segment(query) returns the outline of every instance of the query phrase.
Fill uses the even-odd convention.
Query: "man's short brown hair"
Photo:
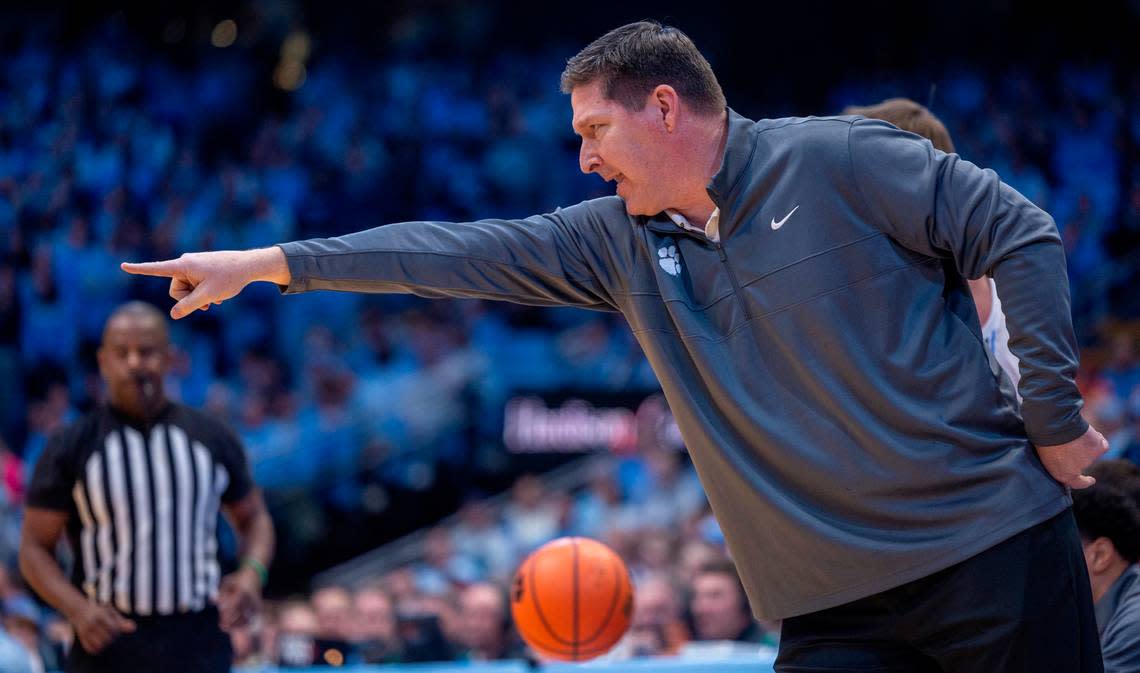
[[[948,153],[955,152],[952,140],[944,124],[925,107],[908,98],[891,98],[870,106],[849,106],[843,110],[843,115],[857,115],[889,122],[902,130],[914,133],[930,140],[935,148]]]
[[[1096,462],[1087,469],[1086,473],[1096,479],[1097,483],[1115,487],[1129,495],[1140,508],[1140,467],[1126,459],[1103,459]]]
[[[1131,565],[1140,559],[1140,509],[1128,494],[1114,486],[1098,483],[1091,487],[1072,491],[1073,513],[1080,536],[1090,542],[1102,537],[1108,538],[1120,556]]]
[[[597,39],[569,60],[561,76],[561,91],[571,93],[574,88],[600,81],[605,99],[615,100],[628,110],[635,111],[643,109],[647,98],[654,88],[663,84],[672,86],[687,104],[701,114],[711,115],[723,112],[726,106],[724,94],[709,64],[688,36],[678,29],[652,21],[640,21],[616,28]]]

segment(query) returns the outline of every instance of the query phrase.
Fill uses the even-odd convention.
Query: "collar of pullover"
[[[756,149],[757,139],[753,132],[754,122],[738,114],[729,107],[727,123],[728,128],[723,159],[720,168],[712,178],[706,189],[710,197],[722,211],[730,207],[738,197],[737,193]]]

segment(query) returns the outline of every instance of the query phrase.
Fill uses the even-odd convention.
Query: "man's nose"
[[[602,163],[600,158],[594,150],[583,143],[580,152],[580,170],[584,173],[588,174],[595,171]]]
[[[127,367],[133,370],[137,370],[141,364],[141,356],[137,352],[131,351],[127,353],[126,361]]]

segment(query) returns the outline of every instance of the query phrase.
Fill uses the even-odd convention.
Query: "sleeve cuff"
[[[290,274],[290,282],[287,286],[278,284],[277,287],[281,293],[285,295],[305,292],[309,290],[308,283],[308,276],[306,272],[303,253],[299,242],[277,244],[284,254]]]
[[[1034,432],[1027,428],[1027,435],[1034,446],[1054,446],[1067,443],[1081,437],[1090,427],[1088,422],[1078,413],[1071,422],[1060,428],[1055,428],[1043,433]]]

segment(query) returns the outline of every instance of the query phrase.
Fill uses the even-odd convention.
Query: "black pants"
[[[229,636],[220,630],[217,610],[211,606],[200,612],[167,616],[131,617],[137,624],[136,632],[119,637],[97,655],[88,654],[76,640],[71,649],[65,669],[68,673],[172,673],[179,672],[208,673],[230,673],[233,654]]]
[[[863,671],[910,673],[1103,673],[1103,668],[1088,576],[1072,511],[1068,510],[956,565],[922,579],[841,606],[784,620],[776,669],[780,673],[819,671]]]

